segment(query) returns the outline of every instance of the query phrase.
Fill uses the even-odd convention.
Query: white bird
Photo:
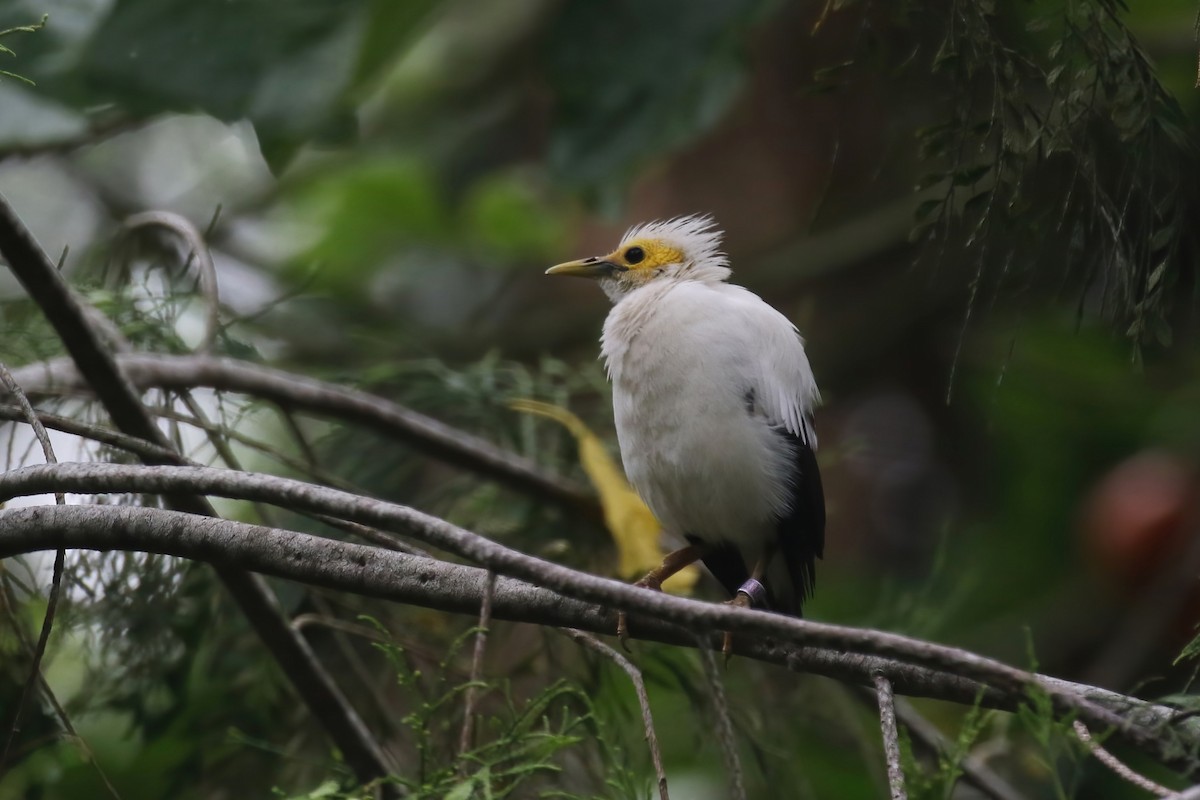
[[[689,545],[670,554],[638,584],[657,590],[666,578],[699,559],[734,598],[728,602],[800,616],[802,602],[813,592],[815,559],[824,553],[825,508],[811,414],[820,397],[802,341],[794,324],[748,289],[725,282],[732,272],[721,248],[722,234],[710,216],[689,216],[632,227],[611,254],[555,265],[546,274],[595,277],[614,304],[603,327],[602,351],[612,383],[616,429],[627,478],[666,529],[684,537]]]

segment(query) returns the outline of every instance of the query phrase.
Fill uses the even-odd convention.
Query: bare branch
[[[874,680],[880,717],[880,723],[886,761],[890,795],[891,800],[908,800],[901,760],[893,690],[891,683],[884,675],[876,674]]]
[[[56,551],[53,565],[51,585],[39,637],[33,652],[29,673],[19,696],[8,728],[9,732],[3,748],[0,752],[0,774],[4,774],[4,766],[11,748],[21,728],[21,722],[29,697],[33,694],[35,685],[44,683],[41,668],[57,608],[65,565],[65,550],[60,548]],[[0,381],[17,400],[22,413],[32,428],[36,438],[40,443],[46,463],[55,464],[57,460],[48,434],[19,384],[15,380],[5,364],[0,361]],[[54,492],[55,502],[60,506],[66,504],[63,492]]]
[[[128,232],[132,233],[142,228],[159,227],[176,234],[187,245],[188,251],[184,265],[185,269],[194,262],[198,272],[198,286],[206,304],[205,333],[199,350],[202,355],[212,355],[219,328],[220,301],[215,266],[210,252],[200,231],[183,215],[166,211],[147,211],[127,217],[124,221],[124,226]]]
[[[94,392],[117,427],[125,433],[172,451],[170,442],[154,422],[88,317],[89,313],[8,203],[0,196],[0,254],[58,334],[84,382]],[[319,662],[300,633],[291,628],[273,593],[260,577],[219,565],[216,573],[305,704],[343,754],[348,764],[363,783],[388,775],[387,764],[380,747]],[[185,492],[165,498],[170,506],[187,512],[216,516],[206,499]],[[146,463],[182,463],[181,455],[159,460],[145,458]]]
[[[51,413],[35,410],[35,414],[45,427],[97,442],[151,460],[177,458],[175,451],[101,426],[93,425]],[[271,451],[268,446],[233,430],[226,429],[185,416],[179,416],[180,421],[192,424],[210,433],[219,431],[221,435],[245,445],[268,453],[285,465],[293,467],[301,472],[308,471],[313,478],[324,484],[350,490],[350,485],[325,472]],[[429,555],[393,534],[323,515],[311,514],[312,518],[379,546],[418,555]],[[28,421],[20,406],[0,403],[0,420]],[[199,462],[187,460],[186,464],[200,466]]]
[[[174,455],[174,451],[142,439],[124,434],[106,427],[85,423],[66,417],[35,409],[36,417],[45,427],[104,444],[159,463],[164,459],[168,459]],[[11,421],[28,421],[20,405],[0,403],[0,419]]]
[[[122,354],[116,358],[124,374],[138,389],[159,388],[178,389],[204,387],[246,394],[271,401],[286,409],[326,415],[366,427],[409,444],[426,455],[488,477],[517,490],[597,520],[603,519],[595,495],[572,481],[549,474],[529,460],[502,449],[488,441],[456,429],[430,417],[371,394],[252,363],[225,358],[131,354]],[[24,366],[14,374],[30,394],[88,390],[88,385],[70,360],[58,359]]]
[[[586,647],[613,661],[628,675],[633,685],[642,715],[645,733],[653,765],[657,778],[660,800],[669,800],[668,786],[645,684],[640,670],[619,652],[605,644],[591,634],[576,629],[568,628],[561,631]]]
[[[887,632],[834,625],[726,605],[697,602],[582,573],[513,550],[414,509],[275,476],[242,473],[199,467],[149,467],[107,464],[66,464],[28,467],[0,474],[0,498],[60,489],[86,493],[123,492],[173,494],[192,492],[262,502],[329,515],[406,534],[507,575],[528,580],[575,598],[640,613],[705,634],[718,630],[775,637],[785,642],[837,648],[846,651],[890,657],[985,683],[990,688],[1015,696],[1040,682],[1031,673],[971,652]],[[1039,684],[1060,711],[1073,711],[1095,728],[1111,727],[1148,752],[1160,752],[1163,743],[1153,733],[1081,695],[1048,681]]]
[[[703,646],[703,642],[697,643],[704,674],[708,683],[717,725],[716,736],[719,742],[730,780],[730,795],[733,800],[747,800],[740,759],[737,750],[737,743],[728,707],[723,681],[712,649]]]
[[[495,572],[488,571],[484,589],[470,672],[464,698],[464,718],[460,736],[459,749],[460,757],[466,754],[471,746],[473,735],[473,726],[478,683],[482,674],[484,656],[491,617],[495,586]]]
[[[469,615],[478,614],[487,571],[341,541],[159,509],[112,506],[44,506],[0,511],[0,558],[59,547],[152,552],[211,562],[234,563],[248,570],[331,589]],[[987,687],[968,678],[898,660],[805,644],[793,647],[740,634],[733,641],[737,655],[862,685],[871,685],[875,674],[887,675],[897,692],[1013,711],[1026,698],[1022,688]],[[1129,718],[1115,733],[1164,763],[1186,771],[1196,767],[1162,731],[1171,731],[1186,741],[1200,741],[1200,719],[1113,692],[1038,675],[1030,678],[1045,691],[1090,700],[1078,707],[1080,716],[1095,716],[1093,706],[1106,706],[1108,718],[1122,714]],[[493,617],[611,635],[614,629],[614,614],[589,602],[571,599],[549,589],[501,576],[496,582]],[[671,597],[705,625],[682,626],[643,616],[633,617],[632,637],[696,648],[696,629],[710,648],[720,645],[720,630],[738,628],[738,622],[755,611]],[[633,592],[628,608],[649,612],[660,594],[573,572],[582,578]],[[794,620],[826,633],[813,639],[829,639],[826,625]],[[890,637],[895,634],[841,629]]]
[[[1073,727],[1079,739],[1097,759],[1125,781],[1159,797],[1176,797],[1177,793],[1139,774],[1122,762],[1095,740],[1086,726],[1080,720],[1074,720]]]

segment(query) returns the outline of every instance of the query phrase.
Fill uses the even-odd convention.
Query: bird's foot
[[[766,590],[762,583],[754,578],[747,578],[733,598],[725,602],[725,604],[741,608],[750,608],[765,605],[767,595]],[[733,634],[726,630],[723,635],[722,653],[726,667],[732,655]]]
[[[733,635],[730,631],[723,632],[723,640],[722,651],[725,665],[727,666],[732,655]],[[742,608],[752,608],[753,605],[748,595],[739,592],[735,597],[724,602],[724,604]]]
[[[617,637],[623,649],[627,652],[631,652],[628,643],[628,633],[627,615],[625,611],[618,611],[617,628]],[[646,576],[631,585],[640,588],[644,588],[656,591],[662,591],[662,580],[652,574]]]

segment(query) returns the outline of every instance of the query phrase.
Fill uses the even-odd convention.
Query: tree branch
[[[0,254],[58,334],[84,382],[91,388],[120,431],[172,451],[171,443],[154,422],[88,318],[88,312],[4,198],[0,196]],[[290,626],[275,596],[260,577],[219,565],[216,573],[297,692],[363,783],[388,774],[382,750],[312,652],[302,635]],[[164,498],[171,507],[198,514],[217,516],[207,500],[186,491]],[[142,457],[148,463],[182,463],[182,457],[172,452],[171,457],[160,459]]]
[[[1177,793],[1136,772],[1113,755],[1092,737],[1090,732],[1082,722],[1076,719],[1073,723],[1073,728],[1080,740],[1097,759],[1125,781],[1156,796],[1165,798],[1176,797]]]
[[[874,678],[887,771],[890,795],[891,800],[907,800],[907,795],[900,755],[899,734],[897,725],[894,695],[892,685],[885,676],[877,674]]]
[[[742,768],[722,677],[712,648],[704,646],[704,641],[697,641],[702,668],[708,685],[715,722],[715,732],[729,777],[729,789],[731,800],[747,800]]]
[[[471,748],[474,731],[474,719],[478,685],[483,671],[483,662],[491,619],[495,582],[495,573],[488,571],[480,612],[478,627],[476,633],[469,679],[464,695],[463,725],[461,729],[458,754],[461,760]]]
[[[198,274],[198,285],[206,306],[205,333],[199,350],[203,355],[211,355],[214,349],[219,329],[220,300],[215,267],[211,254],[200,231],[184,216],[170,211],[148,211],[128,216],[123,223],[127,233],[132,234],[140,229],[156,227],[172,232],[188,246],[184,264],[185,270],[194,263]]]
[[[177,389],[203,387],[246,394],[273,402],[285,408],[325,415],[354,423],[407,443],[425,455],[490,478],[519,491],[597,520],[602,519],[598,501],[590,491],[567,479],[548,474],[533,462],[432,418],[385,399],[363,392],[256,364],[227,358],[134,354],[121,354],[115,358],[125,376],[141,391],[151,388]],[[25,366],[13,373],[30,394],[89,390],[87,382],[69,359],[58,359]]]
[[[39,637],[33,651],[29,674],[18,698],[3,747],[0,751],[0,776],[3,772],[11,748],[20,730],[22,718],[30,696],[36,686],[45,684],[41,669],[60,595],[65,563],[65,549],[56,550],[53,566],[51,585]],[[58,463],[47,432],[22,389],[4,363],[0,361],[0,382],[17,400],[22,414],[30,425],[41,447],[47,463]],[[60,506],[65,504],[64,493],[55,492],[55,503]]]
[[[1095,729],[1112,728],[1126,741],[1178,768],[1192,770],[1195,762],[1171,738],[1176,735],[1200,742],[1200,719],[1173,726],[1174,711],[1110,692],[1034,675],[974,653],[885,632],[829,624],[669,596],[568,569],[509,549],[440,520],[408,508],[272,476],[252,475],[205,468],[164,468],[71,464],[29,467],[0,475],[0,497],[46,492],[52,485],[71,492],[176,492],[185,489],[312,510],[387,529],[398,530],[475,561],[499,573],[526,579],[554,591],[536,603],[566,603],[560,595],[635,612],[633,631],[677,642],[698,634],[712,641],[717,631],[734,630],[736,651],[800,671],[813,672],[870,686],[875,672],[886,675],[899,692],[973,703],[982,688],[985,705],[1011,709],[1023,701],[1027,689],[1035,686],[1049,695],[1061,712],[1073,711]],[[325,573],[294,572],[294,564],[346,560],[358,565],[357,578],[332,587],[371,595],[368,565],[388,562],[395,571],[418,568],[424,584],[450,579],[461,596],[463,580],[480,581],[482,572],[449,574],[434,570],[434,561],[392,561],[414,557],[299,534],[275,532],[275,550],[264,555],[253,542],[227,534],[217,546],[165,545],[153,537],[115,546],[147,549],[222,563],[236,563],[248,569],[329,586]],[[566,617],[556,614],[528,618],[530,608],[519,609],[525,620],[603,632],[613,630],[613,614],[590,607],[587,614]],[[475,612],[482,598],[478,586],[471,587],[465,608],[460,601],[445,610]],[[502,589],[510,584],[498,583],[495,616],[509,619],[518,609],[502,610]],[[25,543],[25,549],[43,549],[51,538]],[[122,531],[105,531],[105,537],[121,539]],[[103,546],[85,537],[81,546]],[[7,544],[0,552],[24,552]],[[429,600],[397,598],[432,606]],[[173,552],[171,546],[188,547],[190,552]],[[192,523],[176,522],[182,533]]]
[[[641,671],[626,657],[591,634],[572,628],[565,628],[562,632],[583,646],[610,660],[626,673],[634,687],[636,697],[641,711],[646,738],[656,776],[660,800],[669,800],[668,785],[644,680]]]

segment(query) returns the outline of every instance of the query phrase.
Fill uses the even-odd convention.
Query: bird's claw
[[[617,626],[617,630],[616,634],[622,648],[628,653],[632,652],[628,644],[628,635],[627,614],[623,611],[618,611]]]
[[[726,630],[723,634],[722,652],[724,660],[724,665],[727,667],[732,656],[733,634]],[[725,604],[741,608],[752,608],[752,602],[749,596],[739,591],[732,599],[725,601]]]

